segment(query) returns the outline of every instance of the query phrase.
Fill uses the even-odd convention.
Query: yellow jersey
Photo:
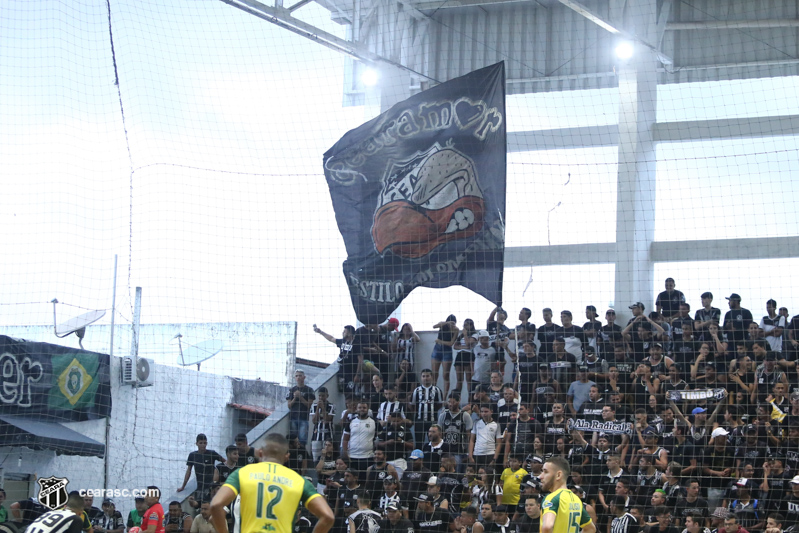
[[[544,498],[542,505],[542,517],[548,513],[555,513],[556,515],[553,533],[578,533],[584,527],[591,523],[591,519],[584,507],[583,503],[576,495],[566,488],[562,488],[551,493]]]
[[[320,496],[311,483],[294,471],[280,464],[271,462],[261,462],[248,465],[236,470],[229,475],[223,486],[228,487],[241,497],[240,507],[241,533],[262,533],[267,532],[292,533],[297,509],[300,502],[307,506],[310,501]]]
[[[509,468],[505,468],[501,475],[503,493],[501,503],[504,505],[518,505],[520,498],[521,484],[524,477],[528,475],[528,472],[523,468],[513,471]]]

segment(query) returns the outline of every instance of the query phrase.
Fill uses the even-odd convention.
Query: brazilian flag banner
[[[103,354],[46,343],[26,341],[0,335],[0,414],[18,416],[45,421],[80,421],[108,417],[111,413],[110,356]]]

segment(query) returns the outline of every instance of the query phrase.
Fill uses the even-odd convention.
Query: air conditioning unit
[[[130,384],[135,387],[146,387],[154,385],[154,360],[140,357],[123,357],[121,369],[121,380],[123,384]]]

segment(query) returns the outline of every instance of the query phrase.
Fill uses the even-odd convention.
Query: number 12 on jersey
[[[281,486],[271,484],[266,486],[260,481],[257,486],[257,493],[256,516],[259,519],[267,518],[265,519],[276,520],[277,518],[273,511],[275,506],[280,502],[283,496],[283,490]],[[266,513],[264,517],[264,501],[265,493],[269,494],[269,500],[266,505]]]

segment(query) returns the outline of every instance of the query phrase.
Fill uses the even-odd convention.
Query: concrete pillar
[[[637,44],[631,59],[618,67],[620,95],[617,196],[615,291],[614,300],[618,315],[629,317],[628,305],[638,301],[644,302],[647,312],[653,307],[654,265],[650,256],[650,246],[654,239],[655,205],[655,146],[653,140],[653,127],[656,121],[657,77],[657,58],[649,49]],[[640,0],[628,4],[627,30],[652,43],[656,24],[656,2],[652,0]]]

